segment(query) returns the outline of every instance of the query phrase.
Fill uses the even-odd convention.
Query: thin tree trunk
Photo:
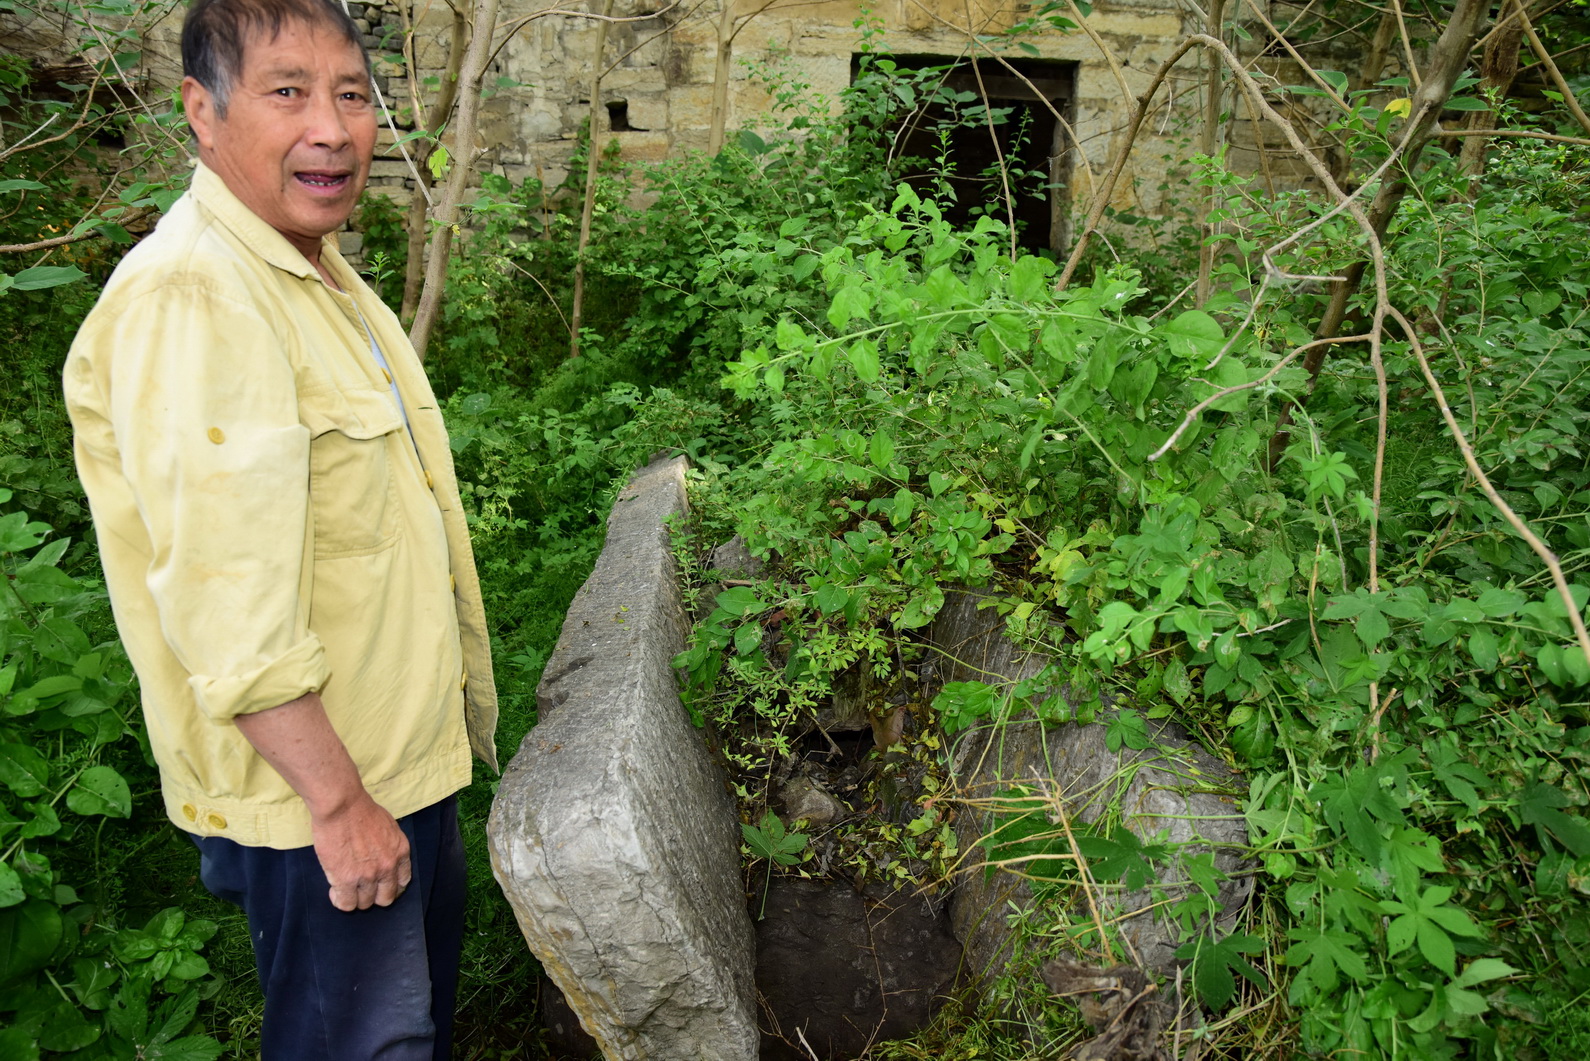
[[[408,323],[414,318],[424,277],[424,250],[426,242],[427,197],[423,188],[416,187],[406,222],[407,248],[404,282],[400,308],[400,319]],[[450,114],[457,97],[457,88],[465,47],[467,24],[463,9],[454,6],[446,69],[442,77],[437,98],[427,113],[423,128],[437,135]],[[428,161],[435,145],[422,141],[416,153],[417,181],[428,181]],[[407,56],[415,118],[419,121],[417,55],[411,53]]]
[[[1477,35],[1480,21],[1489,9],[1489,0],[1458,0],[1443,32],[1431,50],[1429,62],[1418,90],[1412,96],[1409,121],[1400,144],[1407,145],[1399,164],[1390,170],[1366,213],[1375,239],[1383,240],[1390,223],[1410,187],[1410,176],[1421,152],[1431,139],[1441,110],[1466,65]],[[1350,302],[1359,289],[1368,263],[1362,258],[1346,267],[1342,279],[1331,284],[1329,301],[1315,333],[1316,339],[1335,338],[1346,320]],[[1267,466],[1272,472],[1278,464],[1289,441],[1294,406],[1284,406],[1268,445]],[[1308,377],[1307,390],[1301,404],[1313,389],[1330,346],[1323,343],[1308,352],[1303,363]]]
[[[1388,10],[1380,19],[1361,68],[1356,88],[1361,89],[1371,88],[1381,80],[1388,57],[1391,43],[1397,28],[1396,16]]]
[[[580,356],[580,331],[582,320],[586,269],[585,258],[589,242],[596,195],[600,156],[598,130],[601,107],[602,66],[613,0],[604,0],[603,17],[598,23],[596,44],[592,60],[592,82],[588,128],[587,161],[580,228],[574,272],[574,284],[570,320],[570,359]]]
[[[1483,79],[1482,88],[1503,98],[1511,87],[1519,69],[1520,49],[1524,33],[1522,22],[1516,18],[1508,19],[1505,5],[1498,13],[1498,21],[1502,23],[1488,39],[1484,48],[1481,69]],[[1474,136],[1464,138],[1461,151],[1461,170],[1468,176],[1477,177],[1483,174],[1490,140],[1487,136]],[[1472,130],[1488,129],[1494,126],[1495,111],[1488,110],[1469,113],[1466,128]]]
[[[1527,13],[1523,0],[1512,0],[1525,36],[1540,63],[1544,66],[1551,80],[1562,97],[1562,101],[1581,127],[1590,133],[1590,116],[1583,110],[1573,92],[1535,30]]]
[[[1196,209],[1196,223],[1201,238],[1197,282],[1196,303],[1201,305],[1208,301],[1212,291],[1212,273],[1216,248],[1213,244],[1213,227],[1207,222],[1220,190],[1216,186],[1209,186],[1198,198]],[[1201,56],[1201,61],[1208,64],[1205,88],[1205,111],[1199,138],[1199,153],[1212,159],[1217,149],[1222,91],[1222,63],[1218,57],[1206,51]],[[1223,39],[1222,26],[1225,0],[1210,0],[1206,33],[1217,39]]]
[[[438,226],[425,269],[425,277],[410,334],[411,341],[422,362],[444,293],[452,235],[457,222],[459,207],[474,164],[474,146],[485,71],[492,53],[492,37],[495,30],[498,0],[476,0],[469,44],[460,66],[458,110],[453,140],[454,145],[452,167],[436,210]]]
[[[722,8],[716,34],[716,54],[710,115],[708,155],[716,155],[722,148],[726,133],[729,82],[732,69],[732,54],[734,34],[734,0],[722,0]]]

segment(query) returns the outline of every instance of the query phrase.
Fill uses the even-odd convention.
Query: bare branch
[[[104,236],[103,229],[97,229],[60,236],[29,243],[4,245],[0,245],[0,254],[26,253],[68,245]],[[149,208],[141,208],[115,220],[115,224],[122,225],[135,223],[155,212]]]
[[[1456,130],[1441,128],[1435,133],[1439,137],[1500,137],[1534,139],[1583,146],[1590,146],[1590,138],[1573,137],[1527,130],[1472,129]]]
[[[1471,444],[1457,422],[1445,394],[1431,368],[1416,331],[1403,315],[1393,307],[1388,307],[1388,311],[1405,333],[1426,381],[1435,397],[1444,420],[1459,449],[1465,464],[1487,497],[1507,522],[1528,544],[1549,570],[1555,587],[1563,603],[1579,647],[1590,665],[1590,636],[1557,556],[1529,527],[1500,495],[1479,465]]]
[[[1198,403],[1185,414],[1183,420],[1164,443],[1147,458],[1150,462],[1159,460],[1176,444],[1204,410],[1221,399],[1256,388],[1274,379],[1276,375],[1296,358],[1316,346],[1323,344],[1359,342],[1371,337],[1367,334],[1354,336],[1317,339],[1293,349],[1262,376],[1244,383],[1219,390]]]

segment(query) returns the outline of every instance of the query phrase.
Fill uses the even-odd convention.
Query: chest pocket
[[[402,419],[390,394],[371,389],[349,389],[337,391],[318,391],[300,394],[300,417],[310,433],[310,495],[314,532],[314,556],[324,558],[366,555],[386,549],[396,542],[400,525],[396,479],[399,469],[393,466],[393,433],[404,429]]]

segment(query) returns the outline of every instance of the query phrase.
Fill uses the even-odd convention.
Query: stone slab
[[[493,868],[534,954],[608,1058],[671,1061],[749,1061],[758,1055],[754,977],[754,938],[739,874],[738,823],[721,774],[679,700],[671,659],[682,647],[686,627],[664,520],[685,510],[684,459],[655,462],[637,474],[615,504],[601,558],[570,609],[537,693],[541,717],[504,773],[488,827]]]
[[[1221,936],[1232,930],[1252,889],[1251,862],[1240,854],[1249,841],[1237,798],[1244,788],[1224,763],[1207,754],[1177,725],[1164,719],[1147,723],[1154,743],[1147,749],[1110,751],[1104,740],[1111,707],[1107,704],[1094,725],[1046,725],[1029,715],[1017,715],[1000,728],[982,723],[963,733],[954,749],[953,767],[960,790],[973,799],[989,797],[1017,782],[1058,794],[1072,819],[1091,824],[1113,805],[1124,824],[1145,842],[1160,836],[1178,848],[1178,854],[1157,869],[1159,887],[1175,902],[1190,888],[1182,859],[1213,850],[1215,867],[1228,877],[1219,887],[1215,928]],[[976,594],[952,591],[929,631],[929,639],[945,653],[940,675],[944,681],[983,681],[996,686],[1037,676],[1048,662],[1042,655],[1021,652],[1006,635],[1004,621],[995,610],[978,610]],[[989,878],[979,868],[960,878],[952,905],[952,921],[966,949],[968,968],[974,975],[993,976],[1007,959],[1010,935],[1004,916],[1012,903],[1023,908],[1033,900],[1027,880],[1003,869]],[[1119,929],[1136,954],[1116,956],[1160,975],[1173,975],[1178,962],[1174,955],[1179,943],[1175,927],[1154,913],[1154,901],[1146,889],[1135,893],[1105,892],[1100,900],[1106,917],[1120,917]],[[999,824],[992,812],[968,806],[956,821],[960,848],[970,850]]]

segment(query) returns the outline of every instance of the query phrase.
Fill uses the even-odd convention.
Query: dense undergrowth
[[[915,710],[909,753],[935,760],[970,722],[1031,709],[1053,725],[1091,724],[1101,690],[1123,704],[1116,741],[1146,740],[1146,718],[1175,717],[1242,774],[1259,887],[1240,933],[1212,939],[1188,910],[1185,955],[1215,1022],[1205,1044],[1226,1056],[1566,1057],[1590,1044],[1590,826],[1590,675],[1549,578],[1466,471],[1405,336],[1383,344],[1391,408],[1379,508],[1373,502],[1377,383],[1362,344],[1335,350],[1272,472],[1264,455],[1281,410],[1309,390],[1302,368],[1277,363],[1309,335],[1323,302],[1312,283],[1271,284],[1256,252],[1319,214],[1317,202],[1256,196],[1212,159],[1189,164],[1229,189],[1219,295],[1201,307],[1176,301],[1197,247],[1132,248],[1128,230],[1062,293],[1049,257],[1012,254],[997,210],[959,230],[944,221],[933,180],[904,184],[880,134],[889,110],[931,82],[875,55],[843,103],[869,121],[834,119],[774,66],[775,127],[744,133],[724,152],[633,171],[603,162],[581,358],[566,359],[571,233],[580,190],[488,181],[455,264],[429,367],[444,398],[494,629],[505,760],[534,721],[533,689],[570,599],[594,560],[613,487],[660,449],[692,457],[697,526],[711,539],[737,532],[771,565],[767,580],[719,596],[684,660],[693,709],[727,729],[750,720],[755,738],[734,747],[751,855],[800,867],[799,825],[766,819],[766,782],[820,700],[859,665],[884,682],[915,666],[918,636],[952,583],[989,589],[1014,636],[1046,651],[1054,671],[1022,689],[960,687]],[[131,674],[115,640],[58,396],[58,366],[115,253],[79,255],[88,283],[0,295],[6,391],[0,398],[0,548],[8,575],[0,647],[0,976],[6,1057],[250,1057],[259,1015],[242,917],[204,895],[184,840],[161,822]],[[1407,313],[1476,456],[1506,501],[1557,549],[1583,609],[1590,561],[1590,263],[1582,253],[1584,149],[1510,142],[1473,189],[1445,156],[1428,161],[1388,243],[1390,298]],[[535,1056],[530,962],[487,868],[483,828],[494,782],[483,776],[464,796],[473,889],[460,1020],[461,1057]],[[1003,983],[1001,1010],[961,999],[916,1041],[878,1045],[877,1057],[1040,1057],[1032,1028],[1075,1026],[1034,984]],[[949,794],[895,837],[919,866],[901,882],[949,870]],[[401,276],[403,243],[393,209],[372,199],[362,217],[373,279]],[[1327,274],[1361,251],[1339,218],[1281,263],[1299,274]],[[1033,955],[1074,935],[1063,888],[1021,927]],[[1369,169],[1384,150],[1385,122],[1367,105],[1349,132]],[[1095,869],[1100,882],[1158,870],[1151,853]],[[1190,408],[1225,386],[1254,387],[1216,400],[1160,455]],[[1078,706],[1033,695],[1064,681]],[[627,205],[642,183],[651,205]]]

